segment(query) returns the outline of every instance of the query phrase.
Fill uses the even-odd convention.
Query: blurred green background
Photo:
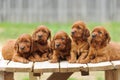
[[[54,35],[57,31],[62,30],[63,30],[69,34],[70,36],[71,26],[72,28],[72,23],[14,23],[2,22],[4,23],[0,23],[0,39],[1,43],[3,43],[7,41],[5,40],[11,39],[15,39],[20,35],[24,33],[27,33],[32,34],[33,32],[36,28],[37,27],[40,25],[46,25],[51,31],[52,35]],[[95,26],[100,26],[98,25],[103,26],[109,31],[111,38],[111,40],[114,41],[119,42],[120,40],[119,36],[120,34],[120,23],[118,22],[111,22],[107,23],[86,23],[88,28],[89,28],[91,32],[92,30]]]

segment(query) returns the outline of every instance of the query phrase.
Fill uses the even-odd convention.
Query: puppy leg
[[[69,63],[75,63],[77,59],[77,54],[76,53],[72,51],[71,54],[71,60],[70,58]]]
[[[109,61],[109,58],[106,56],[97,56],[97,57],[89,62],[93,63],[97,63],[107,61]]]
[[[52,60],[49,62],[54,63],[55,63],[59,61],[59,53],[55,51],[54,52],[52,56]]]
[[[42,56],[42,61],[46,61],[50,58],[48,58],[48,53],[44,53]]]
[[[14,55],[16,56],[13,56],[12,61],[17,62],[28,63],[30,61],[18,55]]]
[[[85,59],[88,53],[86,51],[85,53],[81,53],[81,54],[78,59],[77,62],[77,63],[81,63],[81,61]]]
[[[29,60],[33,62],[41,62],[42,60],[42,58],[36,53],[33,54],[33,55],[29,57]]]
[[[69,61],[70,61],[70,56],[66,56],[66,60]]]

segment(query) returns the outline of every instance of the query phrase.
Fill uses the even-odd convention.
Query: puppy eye
[[[65,40],[65,38],[60,38],[63,40]]]
[[[77,27],[77,29],[81,29],[81,27]]]
[[[102,34],[102,32],[100,31],[97,32],[100,34]]]
[[[44,33],[48,33],[44,30],[43,31]]]
[[[24,41],[25,43],[29,43],[29,41]]]

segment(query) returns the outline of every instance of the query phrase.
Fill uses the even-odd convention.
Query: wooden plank
[[[114,66],[115,69],[120,69],[120,60],[116,61],[111,61],[111,62]]]
[[[119,76],[118,75],[117,70],[106,70],[105,73],[105,80],[120,80],[120,78],[118,79]]]
[[[46,80],[66,80],[74,73],[72,72],[64,73],[60,73],[56,72],[58,73],[54,73]]]
[[[0,72],[0,80],[4,80],[4,72]]]
[[[85,64],[72,63],[70,63],[67,61],[63,61],[61,62],[60,63],[60,72],[75,72],[83,70],[87,70],[87,65]]]
[[[0,80],[14,80],[14,73],[10,72],[0,72]]]
[[[30,72],[29,75],[29,80],[37,80],[37,76],[36,78],[33,74],[35,73]]]
[[[113,67],[112,63],[108,62],[102,62],[98,63],[89,63],[87,64],[89,68],[89,71],[100,71],[107,70],[114,69],[114,65]]]
[[[32,71],[33,63],[34,62],[24,63],[16,62],[10,61],[7,66],[6,69],[6,71],[13,72],[31,72]]]
[[[59,63],[50,63],[49,61],[45,61],[43,62],[35,62],[34,65],[34,73],[47,72],[59,72]]]
[[[9,60],[0,60],[0,71],[5,71],[8,63],[9,63]]]

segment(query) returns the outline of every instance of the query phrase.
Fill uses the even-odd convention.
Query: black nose
[[[92,34],[92,38],[96,37],[96,35],[94,34]]]
[[[59,43],[55,45],[58,47],[61,45]]]
[[[38,35],[39,38],[42,38],[42,35]]]
[[[24,50],[25,47],[24,46],[19,48],[22,50]]]
[[[72,35],[76,32],[74,31],[70,32],[72,33]]]

